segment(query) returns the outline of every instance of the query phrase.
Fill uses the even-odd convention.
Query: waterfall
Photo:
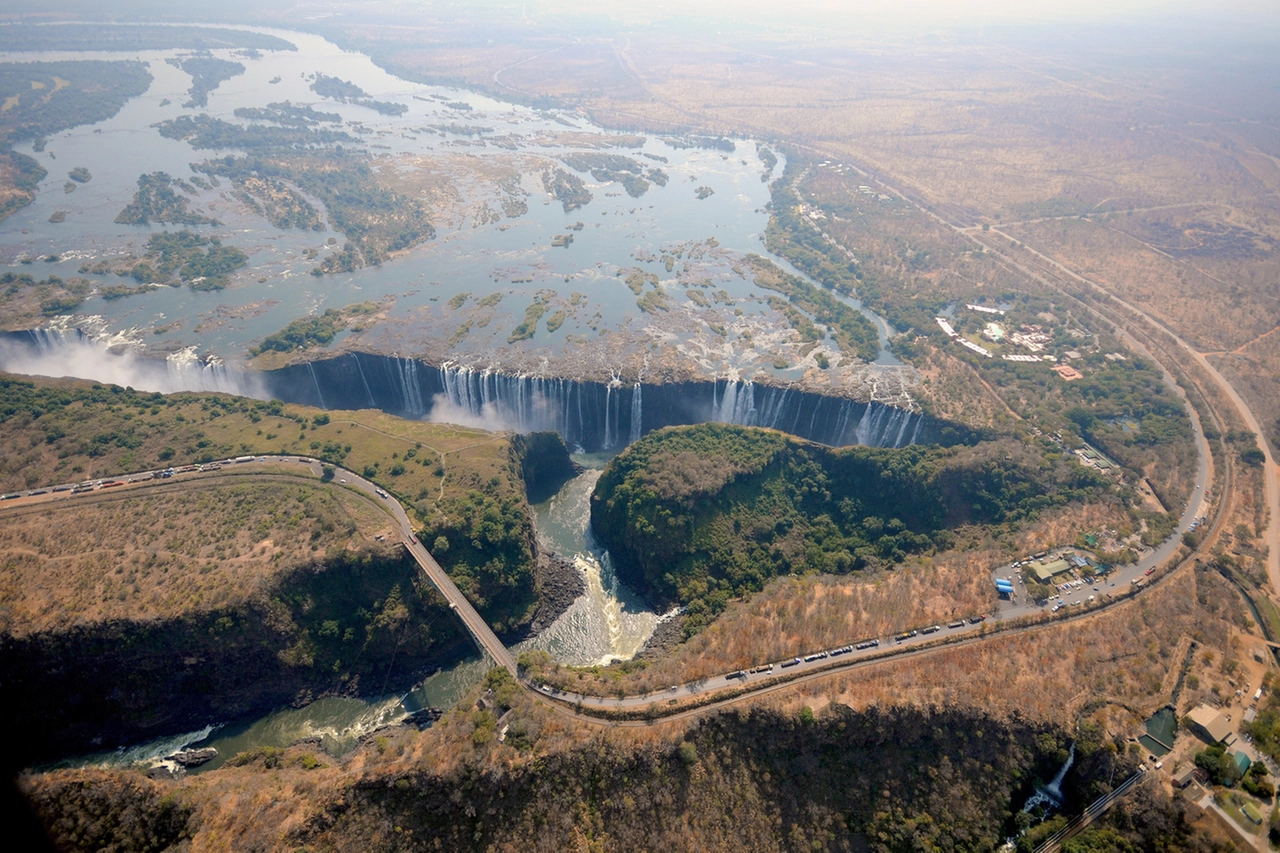
[[[376,408],[376,404],[374,400],[373,394],[363,370],[360,364],[358,354],[353,352],[352,359],[354,360],[367,396],[370,408]]]
[[[792,387],[781,387],[741,380],[625,384],[616,377],[605,383],[554,377],[504,374],[495,369],[447,363],[437,367],[409,358],[349,353],[330,359],[285,368],[265,374],[270,394],[278,399],[339,409],[379,408],[404,416],[495,430],[558,432],[569,447],[592,452],[623,447],[652,430],[667,426],[711,422],[768,427],[831,446],[861,445],[891,447],[938,440],[938,424],[925,416],[885,404],[826,396]],[[220,366],[212,367],[203,382],[221,382]],[[953,441],[965,440],[965,430],[952,426],[947,436]],[[34,351],[35,341],[24,332],[24,346]]]
[[[189,390],[222,392],[234,394],[243,394],[245,386],[242,375],[229,369],[222,360],[215,356],[199,357],[195,346],[190,346],[174,352],[166,357],[166,371],[172,387]]]
[[[642,430],[642,383],[636,382],[633,387],[629,444],[638,441],[641,436]]]
[[[1074,742],[1070,745],[1068,757],[1051,782],[1043,787],[1037,786],[1037,791],[1030,796],[1023,807],[1023,811],[1030,811],[1038,806],[1061,808],[1063,804],[1063,798],[1061,786],[1066,774],[1074,762],[1075,749]]]
[[[1054,778],[1046,788],[1046,791],[1060,803],[1062,798],[1061,788],[1061,784],[1074,761],[1075,748],[1073,742],[1070,746],[1068,757]]]
[[[877,426],[877,420],[883,415],[883,409],[876,409],[874,410],[869,407],[863,414],[859,421],[855,430],[855,444],[871,446],[871,437]]]
[[[405,411],[415,415],[420,416],[426,413],[418,380],[417,361],[409,358],[403,359],[396,358],[399,369],[399,373]]]
[[[772,427],[772,423],[762,421],[757,424],[758,416],[755,401],[755,386],[751,380],[744,381],[732,380],[726,382],[723,395],[716,401],[715,387],[713,384],[712,421],[747,426],[759,425]]]
[[[316,376],[314,368],[311,362],[307,362],[307,367],[314,385],[319,402],[319,406],[322,408],[327,408],[324,402],[324,398],[320,388],[319,382]]]
[[[605,418],[604,427],[604,442],[603,447],[606,449],[612,448],[616,442],[616,438],[613,434],[611,417],[612,411],[612,398],[613,384],[609,383],[606,387]]]

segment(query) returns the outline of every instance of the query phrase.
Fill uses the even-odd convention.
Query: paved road
[[[525,683],[537,694],[576,707],[604,710],[642,710],[651,706],[661,707],[727,688],[752,688],[759,691],[780,689],[776,677],[786,675],[789,681],[836,668],[869,665],[879,656],[927,651],[923,647],[939,639],[971,643],[1002,621],[1040,614],[1045,610],[1017,595],[1011,600],[1002,600],[991,614],[973,614],[936,626],[905,627],[899,636],[865,638],[835,649],[813,650],[796,658],[676,685],[656,693],[618,697],[591,696],[559,691],[544,685]],[[395,520],[403,544],[469,630],[478,647],[518,678],[516,660],[414,534],[409,517],[400,503],[371,482],[352,472],[335,467],[334,485],[365,492]],[[1196,419],[1195,423],[1200,453],[1200,480],[1175,534],[1133,566],[1122,568],[1094,587],[1085,586],[1079,593],[1080,600],[1094,594],[1104,605],[1108,599],[1120,600],[1131,591],[1132,580],[1146,577],[1179,549],[1180,535],[1200,514],[1205,491],[1209,486],[1208,447]],[[18,498],[0,502],[0,509],[30,505],[35,502],[75,498],[74,492],[42,488],[20,493]],[[147,474],[116,475],[117,482],[139,477],[138,482],[116,487],[122,490],[186,481],[190,474],[179,474],[170,479],[140,479]],[[270,457],[254,460],[289,465],[301,463],[316,479],[322,474],[320,462],[304,457]],[[225,462],[220,472],[249,473],[255,469]],[[993,577],[1007,575],[1007,568],[994,570]],[[1064,601],[1074,602],[1076,593],[1063,594]],[[1075,610],[1069,608],[1062,616],[1074,615]]]
[[[398,501],[373,483],[353,472],[335,466],[334,485],[363,492],[380,505],[396,522],[402,542],[432,583],[458,615],[480,649],[514,675],[518,674],[515,659],[427,550],[415,538],[409,516]],[[255,463],[279,463],[287,466],[298,465],[297,471],[307,470],[318,479],[323,475],[321,462],[305,457],[283,456],[255,457],[253,462],[240,463],[225,461],[212,473],[253,473]],[[170,478],[151,479],[151,471],[102,478],[104,482],[117,482],[123,485],[108,487],[115,492],[179,482],[189,482],[192,477],[208,476],[211,472],[194,472],[176,473]],[[20,497],[0,502],[0,508],[16,508],[53,500],[74,500],[84,493],[70,492],[69,483],[65,486],[47,487],[20,492]],[[100,494],[105,490],[100,487],[88,494]]]
[[[1191,346],[1164,323],[1052,258],[1024,245],[1024,250],[1074,280],[1108,297],[1164,332],[1202,367],[1230,400],[1248,427],[1259,438],[1259,445],[1264,454],[1264,484],[1268,523],[1261,537],[1267,548],[1267,568],[1274,595],[1280,595],[1280,473],[1260,423],[1251,409],[1234,387],[1208,360],[1203,354]],[[1027,269],[1007,255],[996,250],[995,253],[1034,277],[1043,281],[1042,277]],[[966,229],[956,228],[957,232],[962,233],[992,251],[976,234]],[[990,230],[1011,241],[1015,238],[994,228]],[[1121,333],[1132,343],[1137,343],[1121,328]],[[1159,360],[1151,357],[1156,364],[1161,364]]]

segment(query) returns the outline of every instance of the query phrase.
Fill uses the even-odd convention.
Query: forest
[[[154,234],[149,238],[146,251],[141,259],[130,257],[118,264],[102,261],[95,265],[82,265],[81,272],[99,274],[113,271],[120,275],[131,277],[141,285],[156,284],[169,284],[175,286],[184,283],[194,290],[210,291],[223,289],[228,286],[230,273],[247,265],[249,257],[237,247],[223,245],[218,237],[207,237],[184,229],[178,232],[162,232]],[[138,291],[116,292],[119,297]]]
[[[153,79],[143,62],[132,60],[109,61],[95,60],[68,60],[58,62],[0,63],[0,101],[5,101],[5,108],[0,114],[0,142],[16,142],[46,137],[73,127],[104,121],[117,113],[126,101],[145,92]],[[0,44],[4,44],[4,34],[0,32]],[[14,27],[3,27],[0,31],[10,31]]]
[[[819,340],[812,324],[790,306],[798,308],[813,317],[813,321],[827,326],[827,333],[846,355],[868,361],[874,360],[879,352],[879,334],[874,324],[860,312],[831,294],[817,288],[800,278],[785,272],[772,262],[756,254],[748,254],[744,261],[751,270],[757,286],[783,294],[790,305],[780,307],[804,340]]]
[[[189,91],[189,100],[183,104],[183,108],[207,107],[209,93],[215,90],[224,81],[244,73],[246,67],[241,63],[217,58],[205,55],[198,55],[182,58],[171,58],[167,60],[168,64],[178,67],[192,77],[192,84]]]
[[[912,554],[925,554],[954,547],[957,529],[971,525],[1014,526],[1071,503],[1124,500],[1107,478],[1055,453],[1052,445],[1004,439],[948,448],[917,445],[899,449],[852,447],[834,449],[802,441],[775,431],[718,424],[704,424],[653,431],[609,463],[597,484],[591,503],[592,530],[611,553],[620,578],[661,607],[679,603],[687,608],[686,634],[695,633],[721,613],[730,600],[757,592],[774,576],[814,572],[836,574],[893,566]]]
[[[400,115],[407,111],[408,105],[376,100],[368,97],[366,92],[356,84],[323,74],[317,73],[310,89],[323,97],[343,102],[368,107],[380,113],[388,115]]]
[[[320,314],[301,318],[291,322],[285,328],[266,337],[260,345],[249,350],[251,356],[269,351],[290,352],[315,346],[327,346],[342,331],[350,327],[355,318],[370,314],[376,307],[373,302],[364,302],[337,309],[329,308]]]
[[[194,194],[194,189],[182,179],[176,180],[164,172],[139,175],[137,183],[138,187],[131,202],[122,209],[115,219],[118,224],[148,225],[153,222],[189,225],[219,225],[218,220],[190,211],[190,200],[174,191],[175,185]]]
[[[168,25],[161,27],[130,23],[121,23],[111,26],[88,23],[67,22],[54,26],[14,23],[0,29],[0,52],[44,50],[73,51],[100,50],[135,51],[179,49],[188,50],[209,50],[223,48],[296,51],[296,46],[284,39],[272,35],[245,30],[198,26]]]
[[[274,156],[228,157],[204,162],[197,167],[207,174],[229,178],[246,186],[252,181],[288,181],[321,201],[328,212],[330,224],[345,235],[348,241],[341,252],[329,256],[313,273],[318,275],[382,263],[392,255],[433,237],[435,232],[421,204],[416,200],[381,184],[367,160],[362,155],[336,150],[306,153],[280,154]],[[285,130],[276,128],[257,128],[263,130]]]

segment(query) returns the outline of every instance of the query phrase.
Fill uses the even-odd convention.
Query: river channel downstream
[[[239,752],[266,747],[282,747],[310,739],[331,755],[339,755],[355,747],[370,732],[402,721],[409,715],[427,708],[449,709],[486,674],[493,662],[474,654],[427,677],[407,693],[352,697],[325,697],[300,708],[280,708],[263,715],[235,721],[213,721],[199,730],[173,735],[122,748],[63,760],[53,766],[125,766],[162,758],[184,748],[216,748],[219,756],[191,772],[214,770]],[[548,628],[512,647],[515,654],[534,649],[546,650],[558,662],[573,665],[603,664],[635,657],[663,617],[649,608],[638,595],[619,582],[610,567],[608,555],[595,545],[590,532],[590,497],[608,456],[579,454],[573,458],[584,469],[550,498],[533,506],[539,546],[570,560],[583,575],[585,590]]]

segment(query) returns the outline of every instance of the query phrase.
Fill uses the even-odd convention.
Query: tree
[[[331,465],[322,465],[322,473],[321,478],[322,482],[328,482],[334,479],[335,473],[335,468]]]

